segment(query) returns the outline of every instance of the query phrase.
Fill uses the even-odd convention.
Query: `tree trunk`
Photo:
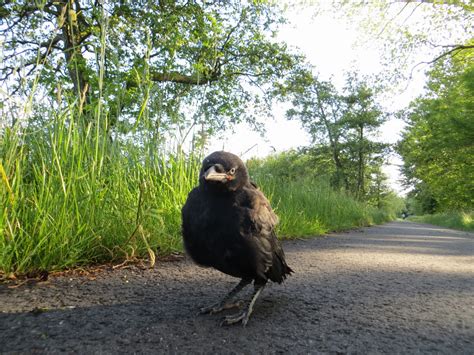
[[[365,175],[364,152],[364,141],[363,143],[364,135],[364,128],[363,124],[359,124],[359,135],[358,164],[358,172],[357,191],[357,195],[358,199],[362,199],[365,194],[365,186],[364,188],[365,182]]]
[[[346,174],[345,174],[343,165],[339,157],[339,147],[338,134],[334,134],[332,130],[331,124],[328,119],[325,111],[320,97],[320,93],[319,89],[315,86],[316,96],[318,101],[319,115],[325,126],[327,131],[332,153],[333,160],[336,168],[337,188],[340,188],[341,179],[344,184],[346,191],[349,191],[349,183]]]
[[[342,164],[339,157],[339,152],[336,144],[330,143],[333,151],[333,160],[335,164],[336,169],[337,181],[337,187],[340,187],[341,183],[341,179],[344,184],[345,191],[349,191],[349,183]]]

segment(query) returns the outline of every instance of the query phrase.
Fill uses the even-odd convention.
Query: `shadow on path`
[[[220,315],[194,316],[200,306],[212,303],[233,286],[236,280],[214,271],[193,266],[189,261],[161,263],[152,270],[126,269],[100,273],[93,279],[85,277],[57,277],[44,284],[13,289],[0,284],[0,352],[50,352],[111,353],[151,352],[200,353],[257,353],[280,352],[303,353],[326,352],[470,353],[474,347],[474,272],[472,235],[410,223],[394,223],[325,237],[284,243],[288,258],[296,273],[282,285],[271,285],[266,288],[247,327],[219,327]]]

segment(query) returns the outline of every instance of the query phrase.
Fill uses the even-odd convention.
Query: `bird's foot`
[[[221,324],[222,325],[231,325],[236,323],[241,322],[244,327],[246,326],[250,317],[252,313],[254,304],[264,287],[264,283],[255,285],[254,293],[246,309],[240,313],[236,313],[236,314],[225,317]]]
[[[200,315],[205,314],[215,314],[223,311],[229,309],[242,307],[245,303],[244,301],[240,300],[238,301],[227,303],[219,303],[206,307],[201,308],[199,312]]]
[[[251,312],[247,308],[245,311],[231,315],[225,317],[221,323],[221,326],[235,324],[241,322],[244,327],[246,326],[250,317]]]

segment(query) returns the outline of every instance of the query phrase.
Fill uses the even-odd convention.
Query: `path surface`
[[[236,280],[213,270],[198,268],[188,261],[158,263],[153,270],[128,269],[101,272],[93,277],[67,276],[50,278],[46,283],[12,289],[0,284],[0,353],[146,353],[316,353],[320,352],[365,353],[474,353],[474,235],[433,226],[404,222],[395,222],[384,225],[312,239],[284,243],[289,265],[297,272],[282,285],[271,285],[265,289],[247,326],[219,327],[220,315],[195,316],[198,307],[212,303],[234,285]]]

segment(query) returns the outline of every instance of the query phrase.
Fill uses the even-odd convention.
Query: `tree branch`
[[[455,52],[467,49],[474,49],[474,45],[455,45],[449,46],[451,45],[447,45],[442,47],[452,47],[451,49],[443,53],[431,61],[427,62],[421,62],[427,64],[432,64],[437,61],[444,57],[449,55]]]
[[[191,75],[184,75],[177,72],[172,72],[168,73],[151,73],[151,81],[164,82],[172,82],[193,85],[204,85],[214,81],[218,81],[218,76],[213,73],[207,76],[195,75],[197,74]]]
[[[150,80],[156,82],[171,82],[188,85],[206,85],[219,79],[220,74],[214,72],[207,76],[194,74],[192,75],[185,75],[178,72],[161,73],[151,72],[150,75]],[[137,80],[131,79],[127,82],[126,87],[129,88],[137,87],[138,85]]]
[[[408,1],[399,12],[386,23],[382,29],[378,34],[376,37],[376,38],[380,38],[380,37],[388,26],[402,13],[409,4],[410,2]]]
[[[408,77],[408,81],[409,83],[413,77],[414,72],[417,67],[424,64],[428,65],[432,64],[445,57],[452,54],[455,55],[461,51],[463,50],[470,49],[474,49],[474,45],[443,45],[440,47],[447,48],[451,48],[450,50],[446,51],[439,55],[437,57],[430,61],[423,61],[418,63],[411,69],[409,79]],[[405,89],[408,87],[408,82],[406,88]]]
[[[241,23],[243,22],[244,16],[244,10],[242,10],[238,21],[236,25],[231,28],[227,34],[227,35],[220,49],[221,51],[225,51],[226,48],[232,36],[236,29],[240,27]]]
[[[54,47],[59,41],[63,40],[63,36],[58,34],[59,35],[57,35],[51,39],[43,42],[32,41],[19,39],[15,39],[10,41],[5,42],[11,44],[12,44],[16,43],[24,45],[28,44],[35,45],[41,48],[45,48]]]

